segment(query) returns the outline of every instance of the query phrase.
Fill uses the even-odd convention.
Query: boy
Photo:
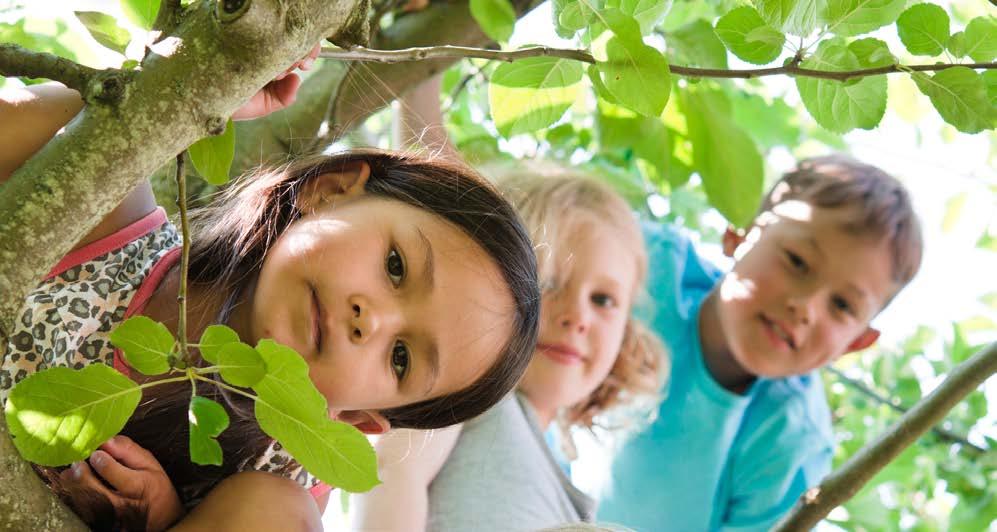
[[[688,240],[666,227],[650,223],[644,227],[650,262],[649,295],[657,310],[649,323],[674,354],[671,384],[652,426],[625,444],[613,463],[612,485],[598,512],[599,521],[618,522],[642,531],[769,530],[808,488],[816,485],[829,470],[833,447],[830,417],[817,370],[845,353],[869,347],[879,335],[868,323],[915,274],[920,264],[922,244],[919,226],[903,185],[877,168],[838,155],[805,160],[772,188],[746,234],[728,230],[723,238],[724,253],[736,259],[732,271],[724,275],[697,255]]]

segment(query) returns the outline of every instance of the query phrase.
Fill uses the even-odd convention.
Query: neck
[[[538,404],[528,396],[526,396],[528,401],[533,408],[540,426],[541,431],[546,431],[553,420],[556,416],[557,412],[557,407],[546,407]]]
[[[699,322],[698,326],[703,357],[705,365],[713,379],[724,388],[734,393],[743,394],[754,381],[756,377],[743,368],[737,361],[731,351],[719,319],[718,307],[719,303],[719,283],[705,298],[699,310]]]

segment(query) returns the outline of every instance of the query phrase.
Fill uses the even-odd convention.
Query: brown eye
[[[385,260],[385,268],[388,276],[391,280],[393,285],[397,287],[404,280],[405,270],[404,262],[398,252],[393,247],[389,252]]]
[[[402,380],[407,373],[409,365],[409,355],[408,348],[401,341],[396,341],[392,349],[391,358],[391,366],[398,380]]]
[[[806,273],[808,270],[808,266],[806,262],[798,255],[788,250],[786,253],[790,264],[794,269],[802,273]]]
[[[602,293],[596,293],[591,296],[591,301],[597,306],[603,308],[614,308],[616,305],[616,301],[614,297],[608,294]]]

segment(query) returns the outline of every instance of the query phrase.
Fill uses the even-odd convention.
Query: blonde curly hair
[[[647,269],[647,255],[640,229],[630,208],[624,200],[609,187],[587,174],[547,163],[520,163],[515,168],[496,171],[498,186],[518,211],[533,241],[537,255],[541,288],[551,287],[562,252],[558,245],[582,223],[609,224],[633,254],[638,268],[632,301],[636,300],[642,291]],[[571,427],[619,429],[619,423],[601,423],[608,411],[644,410],[637,405],[653,403],[665,383],[670,367],[670,361],[663,343],[631,314],[627,321],[623,340],[611,371],[603,382],[585,398],[563,410],[558,417],[559,424],[567,436]],[[569,436],[564,442],[569,458],[573,458],[573,446]]]

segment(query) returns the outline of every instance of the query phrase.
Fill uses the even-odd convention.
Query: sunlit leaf
[[[767,24],[753,7],[747,6],[741,6],[729,12],[718,20],[716,26],[716,34],[736,56],[745,61],[760,65],[769,63],[780,55],[785,41],[785,35]]]
[[[224,380],[233,385],[243,387],[253,386],[263,378],[267,369],[261,356],[252,346],[239,342],[225,344],[217,353],[217,365]]]
[[[603,0],[554,0],[552,6],[555,25],[558,34],[565,38],[570,38],[578,31],[597,21],[598,13],[602,8]]]
[[[708,68],[727,69],[727,49],[718,37],[712,26],[706,20],[698,19],[668,34],[666,40],[669,50],[677,53],[686,60],[687,65]]]
[[[378,484],[376,454],[364,435],[351,425],[328,419],[326,399],[316,390],[309,377],[308,366],[294,350],[269,340],[261,340],[256,348],[266,363],[267,375],[252,387],[257,394],[255,406],[256,417],[263,431],[275,439],[310,473],[327,483],[352,492],[366,491]]]
[[[664,19],[672,4],[672,0],[620,0],[618,8],[625,14],[632,16],[639,24],[640,30],[642,35],[646,35]]]
[[[615,98],[620,105],[647,116],[657,116],[661,114],[668,99],[671,87],[670,74],[667,61],[659,51],[643,43],[641,39],[638,24],[634,19],[614,9],[608,9],[603,15],[614,36],[606,43],[606,59],[599,62],[599,71],[604,86]]]
[[[133,24],[147,30],[152,29],[153,24],[158,14],[160,4],[160,0],[121,0],[121,7],[125,15]]]
[[[787,33],[799,36],[808,36],[818,27],[826,0],[752,0],[761,15],[770,25]]]
[[[986,17],[978,17],[971,20],[964,30],[965,40],[964,44],[965,48],[963,55],[967,55],[977,62],[992,62],[997,55],[997,18],[990,16]]]
[[[734,225],[745,227],[752,219],[761,199],[762,185],[764,175],[761,155],[751,138],[730,120],[730,106],[724,94],[718,90],[696,87],[683,91],[683,106],[687,118],[696,171],[700,173],[707,196],[712,204]]]
[[[768,148],[776,146],[794,146],[799,142],[801,135],[797,110],[790,106],[781,98],[766,99],[761,96],[748,93],[742,90],[732,90],[729,95],[733,113],[731,117],[735,123],[747,132],[756,143],[763,147]]]
[[[910,53],[917,55],[935,56],[943,52],[949,39],[949,17],[945,10],[937,5],[924,3],[912,6],[902,13],[897,21],[897,30],[901,40]]]
[[[975,71],[965,67],[953,67],[938,72],[932,76],[918,72],[911,74],[921,92],[928,96],[932,103],[944,120],[960,131],[967,133],[975,133],[994,127],[997,114],[991,105],[984,78]]]
[[[223,465],[223,451],[216,439],[229,425],[229,418],[227,412],[219,403],[201,396],[194,396],[188,409],[189,431],[189,445],[191,461],[200,465]]]
[[[508,41],[513,32],[516,21],[516,14],[515,10],[508,0],[470,0],[470,12],[481,28],[491,39],[503,42]]]
[[[500,133],[507,137],[520,133],[532,132],[550,125],[557,121],[577,98],[581,88],[580,83],[583,72],[580,62],[567,59],[550,57],[537,57],[500,65],[492,74],[489,85],[489,103],[493,119]]]
[[[192,144],[188,149],[191,161],[198,172],[205,180],[214,185],[221,185],[229,181],[229,173],[235,153],[235,130],[230,119],[223,134],[205,137]]]
[[[844,36],[852,36],[870,32],[891,23],[895,22],[903,10],[906,4],[906,0],[827,0],[825,16],[829,31]]]
[[[949,38],[949,40],[946,45],[947,50],[951,53],[954,58],[959,58],[967,55],[965,33],[961,31],[952,34]]]
[[[238,334],[230,328],[224,325],[215,324],[207,327],[204,331],[199,341],[199,347],[202,358],[208,362],[215,364],[219,363],[218,353],[223,346],[240,341]]]
[[[25,459],[44,466],[62,466],[87,458],[98,446],[119,433],[135,409],[141,397],[141,392],[135,383],[109,366],[101,363],[95,363],[78,370],[61,367],[51,368],[31,374],[12,388],[5,407],[6,421],[15,446]]]
[[[172,334],[166,326],[145,316],[134,316],[124,321],[113,330],[109,336],[111,341],[122,353],[129,366],[146,375],[156,375],[164,373],[170,369],[169,357],[173,350],[175,340]]]
[[[801,76],[796,78],[796,84],[805,107],[820,125],[833,132],[843,133],[855,128],[871,129],[877,126],[885,113],[887,97],[887,81],[885,76],[869,76],[850,84],[835,80],[811,78]],[[802,62],[801,67],[829,71],[846,71],[857,70],[863,67],[853,47],[846,45],[841,39],[831,39],[821,43],[814,55]],[[863,53],[867,52],[864,44],[857,48]]]
[[[77,18],[86,28],[90,34],[97,42],[106,47],[123,55],[131,39],[130,33],[126,29],[119,27],[114,17],[101,12],[85,11],[76,11],[75,14]]]

